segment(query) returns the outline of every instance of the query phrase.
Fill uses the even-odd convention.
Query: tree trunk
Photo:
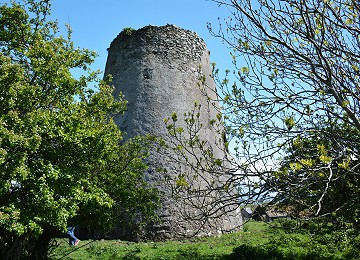
[[[16,260],[21,258],[22,249],[22,245],[21,240],[23,240],[23,237],[19,237],[14,239],[13,238],[12,236],[8,236],[7,239],[2,238],[0,241],[2,244],[0,247],[0,259],[3,260]]]
[[[46,228],[42,234],[33,241],[29,241],[28,257],[27,259],[35,260],[42,259],[48,259],[48,255],[50,247],[50,243],[53,238],[59,233],[59,231],[55,229],[50,227],[51,228]]]

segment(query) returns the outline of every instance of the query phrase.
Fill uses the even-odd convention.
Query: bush
[[[303,232],[296,233],[294,230],[289,233],[284,232],[284,230],[278,229],[273,234],[266,243],[260,244],[255,242],[242,244],[233,250],[233,252],[229,257],[229,259],[270,259],[279,260],[283,259],[292,260],[317,260],[352,259],[360,259],[360,254],[359,248],[360,242],[360,235],[350,240],[351,236],[346,231],[339,233],[338,231],[325,234],[320,234],[311,236]]]

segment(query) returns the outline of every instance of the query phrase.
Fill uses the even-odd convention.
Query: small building
[[[245,221],[250,220],[252,217],[253,212],[252,211],[250,208],[242,208],[241,211],[242,220]]]
[[[258,205],[254,210],[252,217],[255,221],[261,221],[270,222],[276,219],[289,219],[287,212],[276,210],[278,209],[272,208],[267,208],[266,206]]]

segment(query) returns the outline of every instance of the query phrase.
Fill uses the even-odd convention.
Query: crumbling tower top
[[[149,25],[137,30],[135,30],[128,28],[124,29],[111,43],[110,48],[115,51],[121,48],[133,49],[133,53],[128,53],[128,55],[150,53],[167,55],[173,59],[184,60],[182,61],[189,60],[200,61],[204,51],[207,49],[205,43],[197,34],[197,33],[190,30],[186,30],[174,25],[168,25],[164,26],[153,26]]]

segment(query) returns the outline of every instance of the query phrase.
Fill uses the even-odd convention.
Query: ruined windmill
[[[141,29],[132,31],[125,30],[114,39],[110,46],[106,66],[105,75],[111,74],[113,78],[112,83],[115,87],[114,96],[122,92],[128,103],[128,108],[125,114],[117,116],[115,120],[119,128],[125,132],[127,138],[148,133],[168,139],[168,131],[163,119],[170,117],[172,113],[176,112],[178,125],[186,127],[184,120],[185,115],[194,108],[201,109],[198,121],[201,126],[199,133],[211,148],[214,158],[225,158],[227,154],[220,141],[224,139],[220,132],[213,127],[210,121],[218,115],[218,103],[208,100],[216,100],[216,87],[211,75],[212,69],[210,64],[209,53],[203,40],[194,32],[171,25],[165,26],[147,26]],[[166,180],[176,180],[180,174],[189,177],[187,181],[204,191],[208,190],[206,185],[218,185],[212,180],[191,178],[189,174],[193,169],[187,165],[176,164],[164,157],[153,153],[148,160],[149,170],[147,174],[148,180],[166,194],[162,199],[162,206],[158,213],[161,219],[161,223],[153,226],[147,230],[145,236],[158,239],[197,235],[212,235],[230,231],[240,225],[241,219],[235,207],[213,219],[200,217],[210,210],[204,207],[218,207],[206,202],[223,195],[219,192],[206,194],[207,198],[192,196],[187,196],[187,203],[178,196],[179,200],[172,195],[173,190]],[[166,174],[155,172],[158,167],[166,169]],[[199,87],[199,82],[201,77],[206,88]],[[204,156],[199,152],[198,157]]]

